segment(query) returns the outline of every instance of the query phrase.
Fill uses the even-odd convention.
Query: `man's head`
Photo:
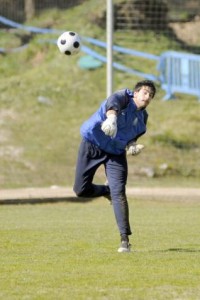
[[[145,80],[137,83],[134,88],[134,101],[138,109],[141,109],[147,107],[150,102],[154,97],[156,93],[156,88],[153,82],[149,80]]]

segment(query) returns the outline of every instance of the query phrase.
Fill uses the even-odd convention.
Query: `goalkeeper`
[[[144,146],[137,143],[138,138],[146,132],[146,125],[148,116],[146,108],[154,97],[156,92],[155,84],[149,80],[145,80],[137,83],[132,91],[128,89],[120,90],[114,93],[103,102],[100,107],[81,127],[82,141],[79,148],[74,187],[74,191],[78,197],[97,197],[104,196],[112,201],[115,216],[120,234],[121,242],[118,252],[130,252],[129,235],[132,234],[129,222],[129,209],[126,194],[126,185],[128,173],[127,160],[127,155],[136,155],[140,153]],[[107,184],[103,185],[98,185],[93,183],[93,179],[96,171],[103,163],[107,179]]]

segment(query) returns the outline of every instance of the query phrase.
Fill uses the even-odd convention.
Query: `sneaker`
[[[131,252],[131,244],[127,241],[123,241],[122,240],[121,245],[118,249],[119,254],[120,253],[125,252]]]

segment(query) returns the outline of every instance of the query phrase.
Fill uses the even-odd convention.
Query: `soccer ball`
[[[80,51],[81,45],[81,40],[79,36],[76,32],[71,31],[67,31],[63,33],[59,36],[59,37],[57,41],[57,45],[61,53],[62,53],[66,55],[72,55],[76,54]]]

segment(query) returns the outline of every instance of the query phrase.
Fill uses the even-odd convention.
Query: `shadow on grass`
[[[85,203],[90,202],[98,198],[92,198],[76,197],[70,196],[72,197],[68,197],[50,198],[37,198],[17,199],[2,200],[0,201],[0,205],[4,205],[23,204],[33,204],[56,203],[66,202],[75,203]]]
[[[200,249],[183,248],[169,248],[169,249],[156,251],[159,252],[165,253],[168,252],[192,252],[190,253],[195,252],[200,252]]]
[[[144,252],[153,253],[168,253],[172,252],[181,253],[200,253],[200,249],[184,248],[168,248],[170,249],[158,250],[153,250],[137,251],[132,251],[138,253]]]

